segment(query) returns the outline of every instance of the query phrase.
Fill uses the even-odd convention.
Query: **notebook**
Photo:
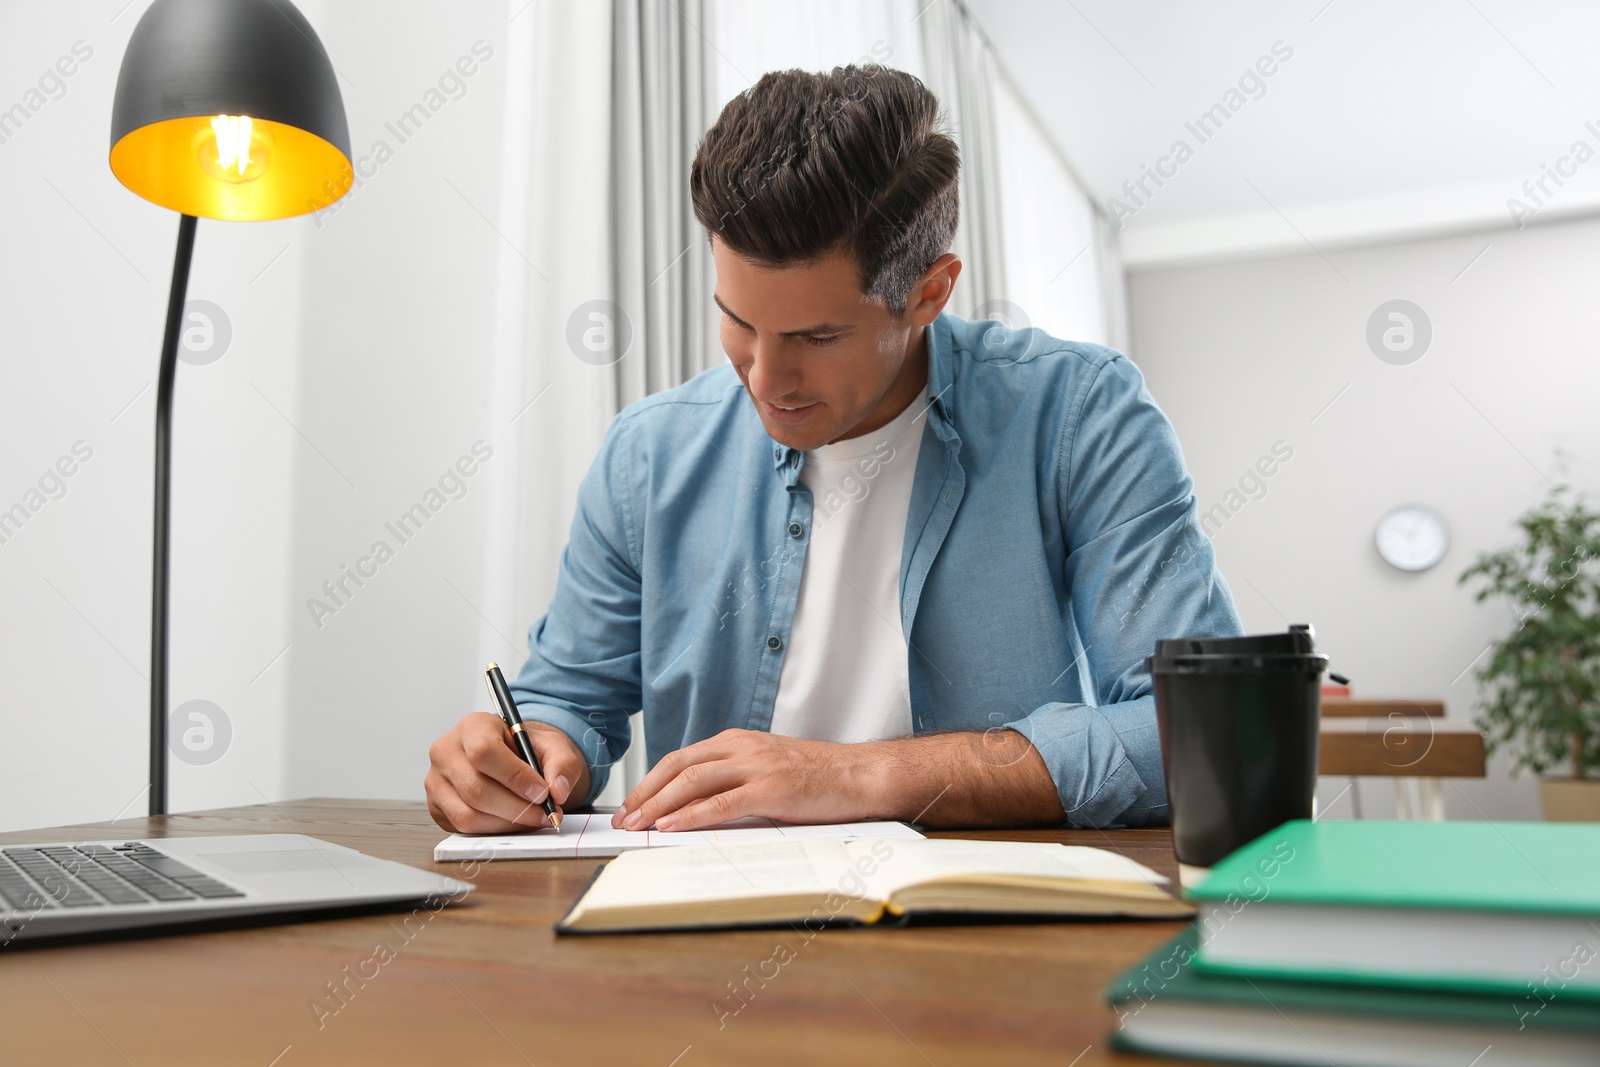
[[[861,839],[844,841],[808,836],[691,847],[628,852],[604,867],[556,928],[561,933],[605,933],[794,924],[819,925],[902,921],[914,915],[1008,915],[1056,918],[1081,916],[1188,917],[1194,911],[1160,888],[1166,878],[1126,857],[1103,850],[1054,844],[948,839]]]
[[[1520,997],[1535,987],[1545,995],[1600,997],[1600,825],[1543,823],[1324,821],[1288,823],[1224,858],[1189,896],[1200,908],[1198,964],[1203,970],[1261,976],[1383,983],[1501,992]]]
[[[1105,996],[1118,1017],[1111,1044],[1120,1050],[1221,1061],[1336,1067],[1468,1067],[1542,1067],[1600,1063],[1600,1004],[1575,998],[1510,998],[1502,994],[1451,992],[1353,984],[1293,981],[1202,972],[1192,964],[1198,940],[1192,927],[1110,983]]]
[[[662,832],[654,830],[634,831],[611,828],[609,813],[566,815],[561,830],[546,829],[511,835],[451,835],[439,843],[434,850],[434,861],[559,858],[592,858],[616,856],[628,851],[676,846],[718,844],[789,837],[821,837],[843,841],[872,838],[893,839],[920,839],[923,835],[901,822],[875,821],[841,824],[791,825],[764,818],[747,818],[699,831]]]

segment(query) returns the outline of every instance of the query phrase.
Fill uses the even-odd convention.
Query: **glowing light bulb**
[[[215,152],[218,165],[223,172],[235,169],[239,178],[243,178],[251,161],[250,157],[252,122],[249,116],[217,115],[210,120],[215,139]]]

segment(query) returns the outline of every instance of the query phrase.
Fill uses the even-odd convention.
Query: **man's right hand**
[[[554,727],[530,721],[524,729],[545,772],[544,778],[520,758],[510,731],[498,716],[482,712],[465,715],[452,730],[432,744],[429,751],[431,766],[424,782],[429,812],[440,827],[448,831],[475,834],[504,833],[547,826],[549,822],[542,806],[547,790],[559,806],[575,795],[581,800],[589,791],[589,767],[578,748],[565,733]]]

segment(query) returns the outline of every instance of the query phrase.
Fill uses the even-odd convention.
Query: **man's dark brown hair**
[[[882,299],[893,315],[903,314],[912,284],[951,244],[958,223],[958,151],[955,142],[938,128],[938,101],[920,80],[905,72],[873,65],[836,67],[828,75],[792,70],[769,73],[729,103],[701,141],[689,176],[694,213],[706,230],[739,255],[770,268],[808,263],[840,249],[854,250],[863,295]]]

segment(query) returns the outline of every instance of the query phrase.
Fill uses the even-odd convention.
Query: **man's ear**
[[[944,254],[932,264],[913,287],[908,297],[907,313],[915,325],[926,326],[932,323],[944,309],[951,297],[955,282],[962,269],[962,262],[954,252]]]

